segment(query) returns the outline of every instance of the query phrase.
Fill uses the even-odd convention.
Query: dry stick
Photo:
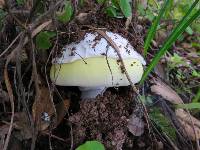
[[[135,92],[139,95],[139,92],[136,88],[131,80],[129,75],[125,67],[125,65],[119,49],[117,45],[115,44],[111,38],[107,36],[107,34],[103,31],[97,29],[96,31],[95,29],[95,31],[105,38],[111,45],[115,50],[116,51],[118,56],[120,60],[126,76],[131,86]]]
[[[13,125],[14,115],[14,97],[12,92],[12,88],[9,80],[7,69],[8,64],[10,60],[8,59],[7,58],[6,64],[4,69],[4,73],[5,83],[7,88],[10,101],[11,105],[12,113],[10,124],[10,125],[7,135],[6,140],[3,147],[3,150],[7,150],[7,148],[9,141]]]
[[[46,21],[33,30],[31,34],[31,38],[33,38],[46,27],[52,23],[52,20],[47,20],[49,21]],[[28,37],[25,37],[24,44],[24,45],[27,44],[28,40]]]
[[[120,60],[126,76],[131,86],[138,96],[139,95],[140,95],[138,90],[136,88],[131,80],[129,75],[125,67],[125,65],[122,57],[120,53],[120,51],[118,47],[113,41],[110,37],[108,37],[106,33],[103,31],[97,29],[97,31],[95,28],[95,31],[104,37],[111,45],[115,50],[116,51],[118,56]]]
[[[165,137],[169,142],[173,148],[175,150],[179,150],[179,149],[169,137],[164,133],[163,133]]]
[[[103,31],[93,28],[93,29],[107,40],[115,50],[121,62],[121,64],[124,70],[126,76],[132,88],[137,95],[138,96],[140,96],[139,92],[136,88],[131,80],[129,75],[125,67],[125,65],[119,49],[117,45],[115,44],[111,38],[107,36],[107,34]],[[149,123],[148,119],[149,121],[149,118],[146,108],[141,100],[141,103],[143,107],[143,108],[145,111],[145,116],[146,114],[145,118],[147,122],[148,128],[150,129]]]
[[[35,85],[36,94],[35,98],[36,97],[35,99],[37,100],[40,99],[40,93],[41,95],[39,88],[39,82],[38,77],[36,64],[35,59],[34,48],[33,41],[31,37],[31,33],[30,35],[30,39],[32,54],[32,65],[33,67],[32,72],[32,76],[35,83],[34,85]],[[32,136],[31,150],[34,150],[35,148],[36,136],[38,132],[37,127],[36,128],[36,132],[34,127],[33,130],[34,132],[32,133],[33,137]]]
[[[33,121],[31,115],[29,111],[29,109],[27,105],[25,93],[23,88],[23,84],[21,74],[21,60],[19,59],[20,55],[20,52],[24,45],[23,46],[24,40],[23,38],[22,46],[21,49],[18,50],[16,56],[16,60],[15,58],[16,62],[16,70],[18,77],[18,89],[19,87],[18,101],[20,100],[24,109],[25,109],[26,113],[28,116],[29,121],[31,125],[32,128],[33,126]]]
[[[11,43],[0,55],[1,58],[13,45],[22,34],[22,33],[23,32],[19,33],[16,37]]]
[[[12,113],[10,124],[10,125],[7,135],[3,148],[3,150],[7,150],[8,145],[10,138],[12,130],[14,117],[14,96],[12,90],[11,84],[9,79],[7,70],[8,68],[7,69],[9,62],[16,56],[17,50],[18,52],[21,48],[23,44],[23,37],[24,33],[21,37],[20,41],[17,47],[8,55],[5,66],[4,70],[4,74],[5,82],[9,97],[11,105]]]
[[[56,41],[50,53],[46,63],[45,64],[45,76],[48,88],[50,92],[50,98],[53,104],[53,96],[51,92],[52,92],[52,89],[51,89],[47,75],[47,66],[49,62],[50,58],[56,47],[58,42],[58,32],[57,32]],[[56,109],[54,109],[54,110],[56,117],[56,122],[57,120]],[[56,30],[57,31],[57,27]],[[57,125],[57,122],[56,123]]]
[[[48,88],[50,92],[49,91],[50,95],[50,98],[53,104],[53,100],[52,89],[50,86],[49,81],[47,75],[47,66],[51,56],[57,45],[58,41],[58,32],[55,34],[57,34],[56,37],[56,41],[49,55],[45,64],[45,76]],[[49,146],[51,150],[52,148],[51,143],[52,131],[51,133],[52,129],[53,128],[48,129],[50,130],[49,139]],[[56,125],[58,120],[56,116]],[[54,112],[55,110],[55,115],[57,113],[55,108]],[[53,126],[56,126],[54,123]],[[57,32],[57,27],[56,30]]]
[[[41,31],[47,26],[52,23],[52,20],[48,20],[50,21],[47,21],[38,26],[32,33],[31,36],[31,38],[33,38]],[[28,86],[28,91],[30,91],[30,87],[31,87],[33,81],[33,77],[31,75],[31,79]],[[26,37],[24,43],[25,45],[28,41],[28,37]],[[29,97],[28,95],[28,99],[29,101]]]
[[[43,131],[42,134],[49,136],[52,138],[56,139],[65,143],[66,143],[66,140],[62,138],[55,135],[49,133],[45,131]]]
[[[52,147],[51,138],[52,132],[50,128],[49,134],[50,133],[48,138],[49,142],[49,149],[52,150],[53,150]]]

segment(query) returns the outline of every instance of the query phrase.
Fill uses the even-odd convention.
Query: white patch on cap
[[[112,47],[107,41],[107,40],[97,33],[96,32],[94,33],[86,33],[83,39],[79,43],[75,43],[75,42],[65,46],[63,49],[62,56],[58,58],[54,58],[52,62],[54,64],[60,64],[67,63],[86,58],[95,57],[105,57],[107,53],[107,57],[118,59],[119,58],[116,52]],[[123,59],[130,58],[138,59],[143,65],[147,65],[143,57],[137,52],[134,49],[128,41],[120,35],[115,33],[110,32],[106,32],[106,33],[115,43],[118,47],[120,51],[120,53]]]

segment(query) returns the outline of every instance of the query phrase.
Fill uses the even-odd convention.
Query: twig
[[[36,92],[35,100],[38,101],[36,100],[40,99],[40,93],[41,95],[39,88],[39,82],[38,77],[36,64],[35,57],[35,51],[33,43],[33,39],[31,37],[31,33],[29,33],[30,42],[31,46],[32,54],[32,67],[33,65],[32,74],[32,80],[33,78],[35,85],[34,83]],[[36,129],[35,126],[32,126],[33,130],[32,128],[32,135],[33,137],[32,136],[31,150],[34,150],[35,149],[36,135],[38,134],[38,130],[37,125],[38,127],[38,122],[36,122]]]
[[[72,124],[70,123],[69,122],[70,128],[71,141],[70,150],[73,150],[74,141],[73,137],[73,133]],[[67,111],[68,116],[70,116],[68,110]]]
[[[49,133],[45,131],[41,133],[49,136],[50,136],[50,137],[58,140],[66,143],[66,139],[65,141],[64,139],[52,134]]]
[[[137,95],[138,96],[144,110],[145,114],[145,118],[147,122],[148,128],[149,130],[150,128],[149,121],[149,117],[145,106],[141,100],[140,98],[141,96],[139,93],[139,92],[135,86],[134,86],[133,82],[132,82],[130,77],[125,67],[125,65],[119,49],[117,45],[113,42],[113,40],[109,37],[108,36],[105,32],[97,29],[94,29],[97,33],[104,37],[111,45],[115,50],[121,62],[121,64],[124,70],[126,76],[133,90]]]
[[[31,37],[34,37],[35,36],[40,32],[46,27],[52,23],[52,22],[51,18],[50,20],[44,22],[35,29],[33,31],[31,34]]]
[[[16,37],[6,49],[0,54],[0,58],[9,50],[18,39],[22,34],[22,33],[23,32],[19,33]]]
[[[115,44],[111,38],[107,36],[107,34],[103,31],[96,29],[95,30],[95,31],[105,38],[111,45],[115,50],[121,62],[121,64],[124,70],[126,76],[131,86],[138,96],[139,95],[140,95],[138,90],[136,88],[131,80],[131,79],[125,67],[125,65],[119,49],[117,45]]]
[[[12,113],[10,124],[10,125],[7,135],[3,148],[3,150],[7,150],[8,145],[10,138],[12,130],[14,118],[14,97],[11,85],[8,74],[8,71],[7,73],[8,68],[7,68],[9,63],[15,56],[17,51],[21,49],[23,44],[22,45],[23,41],[23,36],[25,35],[21,36],[20,42],[19,43],[17,47],[8,55],[5,66],[4,70],[4,74],[5,82],[9,97],[11,105]]]
[[[163,133],[165,137],[171,145],[172,146],[174,150],[179,150],[179,149],[174,143],[167,135],[168,134]]]
[[[49,55],[45,64],[45,76],[48,88],[50,92],[50,96],[52,103],[53,101],[53,97],[51,88],[49,82],[47,74],[47,66],[49,62],[50,58],[56,47],[58,42],[58,32],[57,32],[56,39],[56,41]],[[56,30],[57,31],[57,28]]]
[[[28,32],[31,32],[31,38],[33,38],[46,27],[53,22],[51,21],[53,20],[49,20],[45,22],[40,25],[33,30],[32,32],[30,31]],[[25,37],[23,45],[26,45],[28,42],[28,37]]]
[[[14,97],[12,91],[12,87],[11,87],[8,75],[7,68],[8,62],[6,62],[6,65],[4,69],[4,74],[5,82],[8,92],[10,100],[12,112],[12,113],[9,129],[7,135],[6,140],[3,147],[3,150],[7,150],[7,148],[11,134],[13,125],[14,115]]]

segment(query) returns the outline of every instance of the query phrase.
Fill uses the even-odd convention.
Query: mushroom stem
[[[97,95],[102,94],[103,94],[103,93],[106,89],[106,87],[79,87],[80,91],[82,92],[81,97],[83,99],[94,99]]]

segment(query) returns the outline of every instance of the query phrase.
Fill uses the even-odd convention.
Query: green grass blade
[[[154,20],[152,26],[151,26],[147,35],[147,37],[144,44],[144,54],[146,57],[147,53],[147,52],[151,42],[155,35],[157,27],[160,21],[160,20],[168,6],[171,0],[166,0],[161,9],[158,15]]]
[[[200,109],[200,103],[189,103],[187,104],[180,104],[176,105],[176,108],[189,109]]]
[[[195,1],[185,15],[181,20],[179,24],[184,21],[184,20],[188,18],[188,15],[189,17],[192,11],[199,1],[200,0],[195,0]]]
[[[152,61],[145,71],[142,78],[140,82],[140,84],[142,84],[149,74],[153,69],[156,65],[160,59],[165,53],[172,45],[177,39],[182,32],[184,32],[184,31],[200,14],[200,10],[197,11],[189,17],[185,17],[184,16],[185,20],[181,20],[181,21],[173,31],[168,38],[160,50],[153,59]],[[185,14],[188,16],[191,14],[189,13]],[[190,11],[191,12],[192,12],[191,8]],[[185,19],[188,18],[190,19]]]
[[[193,103],[196,102],[200,102],[200,86],[196,95],[192,101]]]

